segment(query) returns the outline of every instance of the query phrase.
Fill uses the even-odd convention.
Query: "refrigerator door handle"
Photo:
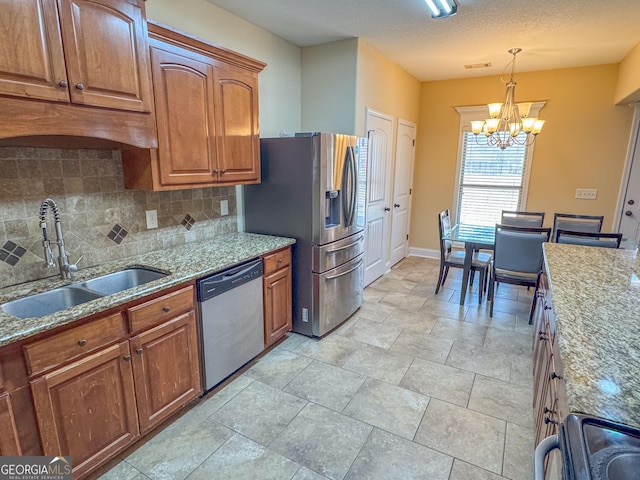
[[[352,177],[351,205],[349,226],[352,226],[354,219],[356,211],[357,202],[358,180],[356,159],[354,151],[354,147],[349,147],[351,161]]]
[[[342,212],[344,219],[344,223],[345,227],[349,227],[349,219],[350,207],[349,203],[350,199],[347,195],[347,189],[349,188],[348,181],[349,174],[350,170],[350,161],[349,148],[348,146],[345,153],[345,157],[343,165],[342,178],[341,184],[342,204]]]
[[[329,254],[336,253],[352,247],[356,245],[363,240],[364,240],[364,236],[365,235],[361,236],[355,241],[354,242],[344,246],[335,249],[327,250],[326,253]]]
[[[352,227],[355,211],[356,201],[357,179],[355,165],[355,160],[352,146],[348,146],[346,152],[345,160],[343,168],[342,183],[342,204],[345,223],[345,227]]]
[[[325,281],[326,281],[338,278],[348,274],[352,272],[361,266],[364,260],[360,260],[355,266],[348,270],[344,272],[334,275],[325,277]]]

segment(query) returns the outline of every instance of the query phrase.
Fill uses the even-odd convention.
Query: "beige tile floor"
[[[463,308],[459,304],[461,272],[452,270],[440,295],[434,295],[438,261],[409,256],[365,290],[365,304],[351,319],[320,341],[293,334],[219,392],[203,401],[134,451],[122,456],[115,466],[99,478],[104,480],[243,479],[304,480],[323,479],[532,480],[533,433],[532,429],[531,328],[526,321],[532,294],[524,288],[501,285],[496,299],[494,317],[489,319],[486,301],[478,305],[475,285]]]

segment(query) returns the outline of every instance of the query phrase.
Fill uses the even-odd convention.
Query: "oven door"
[[[362,305],[364,282],[364,254],[360,254],[349,262],[322,273],[313,273],[314,298],[318,306],[313,310],[316,316],[313,320],[313,336],[322,336],[327,333],[348,318]]]

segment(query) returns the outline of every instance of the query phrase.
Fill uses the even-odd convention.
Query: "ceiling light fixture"
[[[431,18],[445,18],[454,15],[457,11],[457,4],[455,0],[425,0],[426,3],[431,12]]]
[[[504,103],[494,103],[488,104],[490,119],[471,121],[472,130],[478,144],[478,135],[483,132],[488,146],[495,146],[504,149],[513,145],[532,145],[542,128],[545,121],[537,118],[528,118],[533,103],[515,103],[514,99],[516,83],[514,77],[516,55],[523,50],[519,48],[512,48],[508,52],[513,55],[512,61],[506,66],[505,70],[511,65],[511,75],[507,84],[506,95]],[[521,132],[526,133],[525,137],[518,137]]]

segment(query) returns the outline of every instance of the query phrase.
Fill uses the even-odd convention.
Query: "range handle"
[[[546,457],[551,451],[560,447],[558,435],[552,435],[542,440],[535,450],[534,457],[534,480],[545,480],[544,463]]]

